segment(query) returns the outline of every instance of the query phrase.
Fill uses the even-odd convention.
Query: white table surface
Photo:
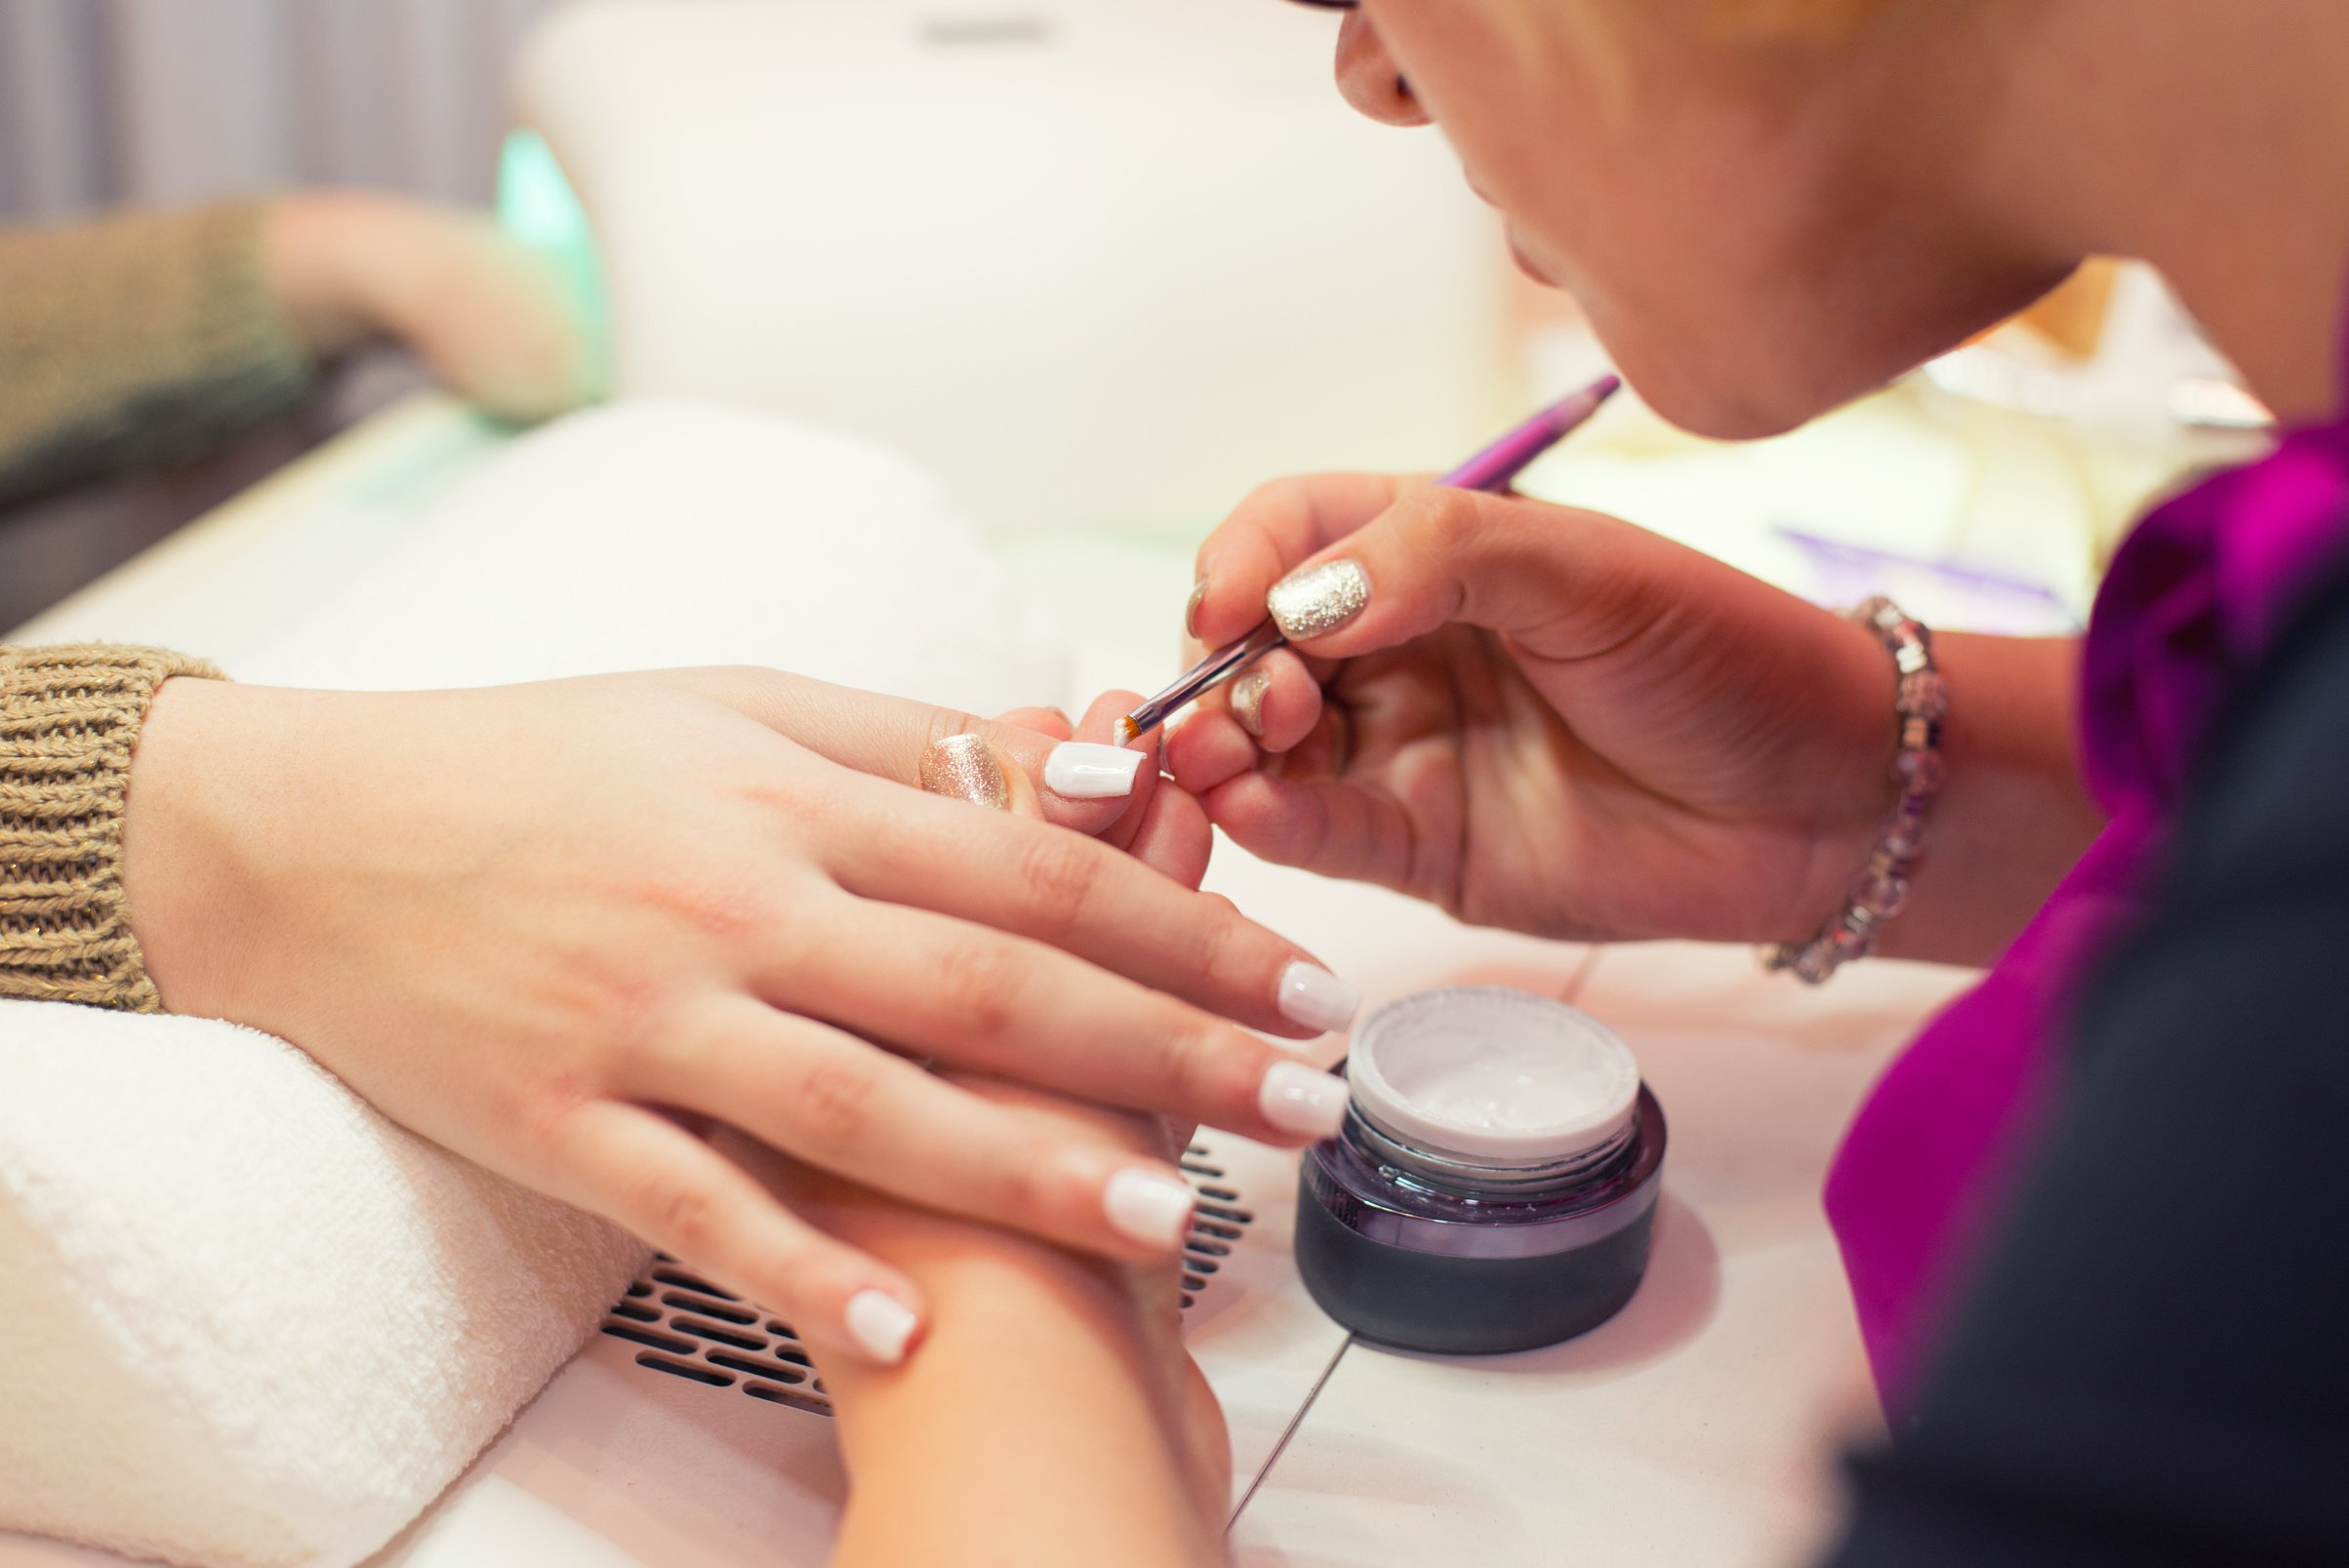
[[[1640,1293],[1617,1320],[1551,1350],[1464,1362],[1354,1344],[1304,1297],[1285,1251],[1294,1157],[1228,1142],[1222,1147],[1259,1218],[1241,1261],[1203,1297],[1190,1341],[1231,1413],[1236,1451],[1233,1553],[1247,1568],[1597,1563],[1734,1565],[1794,1562],[1833,1525],[1837,1447],[1875,1426],[1854,1322],[1817,1193],[1838,1132],[1900,1040],[1969,979],[1965,972],[1881,961],[1860,966],[1816,992],[1760,974],[1747,951],[1671,944],[1591,950],[1466,928],[1407,900],[1268,866],[1223,845],[1208,885],[1316,950],[1378,1000],[1437,984],[1495,979],[1577,1000],[1626,1036],[1666,1109],[1672,1137],[1652,1267]],[[432,1568],[538,1561],[678,1568],[820,1561],[841,1484],[823,1419],[736,1400],[650,1396],[618,1342],[598,1339],[424,1522],[380,1562]],[[400,518],[499,444],[499,434],[444,404],[423,399],[357,430],[14,634],[10,640],[95,637],[174,643],[233,663],[320,585],[386,548]],[[1189,574],[1187,543],[1059,537],[1004,540],[1001,550],[1027,587],[1067,612],[1081,690],[1151,686],[1167,673]],[[63,1568],[114,1559],[0,1535],[0,1568]]]

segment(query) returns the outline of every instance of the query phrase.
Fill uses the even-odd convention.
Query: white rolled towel
[[[393,1126],[285,1042],[222,1024],[0,1002],[0,1526],[183,1563],[251,1568],[349,1568],[420,1514],[578,1347],[645,1255],[615,1228],[516,1187]],[[743,411],[662,404],[601,409],[526,437],[405,528],[391,554],[236,671],[251,679],[351,688],[475,684],[626,667],[745,660],[985,709],[1064,699],[1067,656],[922,474],[871,445]]]
[[[392,1125],[291,1045],[227,1024],[0,1001],[0,1525],[178,1562],[276,1567],[358,1562],[411,1520],[573,1353],[646,1256],[637,1242],[603,1223],[530,1193]]]

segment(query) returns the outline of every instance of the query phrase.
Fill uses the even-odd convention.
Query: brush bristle
[[[1141,732],[1140,728],[1130,716],[1123,716],[1117,721],[1116,730],[1117,744],[1122,746],[1129,744],[1138,737]]]

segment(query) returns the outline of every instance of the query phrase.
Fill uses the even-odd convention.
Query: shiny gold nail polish
[[[1252,735],[1261,738],[1263,734],[1262,704],[1272,683],[1272,673],[1258,666],[1247,671],[1233,684],[1229,700],[1232,712],[1242,727]]]
[[[1194,639],[1197,639],[1196,618],[1208,588],[1207,580],[1201,579],[1195,586],[1187,602],[1184,617],[1185,632]]]
[[[922,757],[919,769],[920,786],[929,793],[959,798],[993,810],[1009,810],[1010,794],[1005,775],[991,745],[979,735],[964,734],[947,737],[933,744]]]
[[[1350,558],[1340,558],[1291,575],[1276,585],[1268,596],[1268,609],[1283,634],[1294,642],[1329,634],[1354,621],[1367,605],[1370,591],[1368,576],[1359,563]]]

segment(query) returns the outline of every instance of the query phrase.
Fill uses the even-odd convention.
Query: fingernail
[[[1262,704],[1272,683],[1272,673],[1259,667],[1247,671],[1235,682],[1230,697],[1231,709],[1241,726],[1252,735],[1261,738],[1263,734]]]
[[[1196,618],[1208,588],[1208,582],[1203,578],[1196,583],[1188,599],[1184,616],[1184,624],[1187,634],[1195,639],[1198,637]]]
[[[1359,1007],[1362,993],[1321,967],[1303,960],[1293,961],[1281,972],[1277,989],[1277,1005],[1283,1016],[1298,1024],[1325,1032],[1341,1031],[1349,1027]]]
[[[867,1289],[850,1298],[845,1310],[845,1325],[852,1339],[871,1358],[884,1366],[896,1366],[904,1360],[909,1344],[919,1323],[914,1314],[894,1298],[877,1289]]]
[[[1060,744],[1047,757],[1044,783],[1056,793],[1071,800],[1121,797],[1131,794],[1144,753],[1109,744],[1071,742]]]
[[[1007,781],[991,744],[980,736],[965,733],[936,741],[923,754],[919,768],[920,786],[929,793],[962,799],[994,810],[1009,810],[1010,796]]]
[[[1280,1062],[1269,1068],[1260,1090],[1260,1109],[1269,1122],[1288,1132],[1323,1139],[1335,1136],[1344,1121],[1350,1095],[1344,1080],[1299,1062]]]
[[[1294,642],[1325,635],[1346,625],[1366,608],[1370,591],[1369,580],[1361,564],[1350,558],[1341,558],[1292,574],[1274,586],[1268,596],[1268,609],[1284,635]]]
[[[1188,1231],[1195,1200],[1193,1190],[1187,1182],[1135,1166],[1119,1172],[1111,1179],[1104,1190],[1104,1209],[1113,1227],[1132,1241],[1168,1251],[1179,1245]]]

